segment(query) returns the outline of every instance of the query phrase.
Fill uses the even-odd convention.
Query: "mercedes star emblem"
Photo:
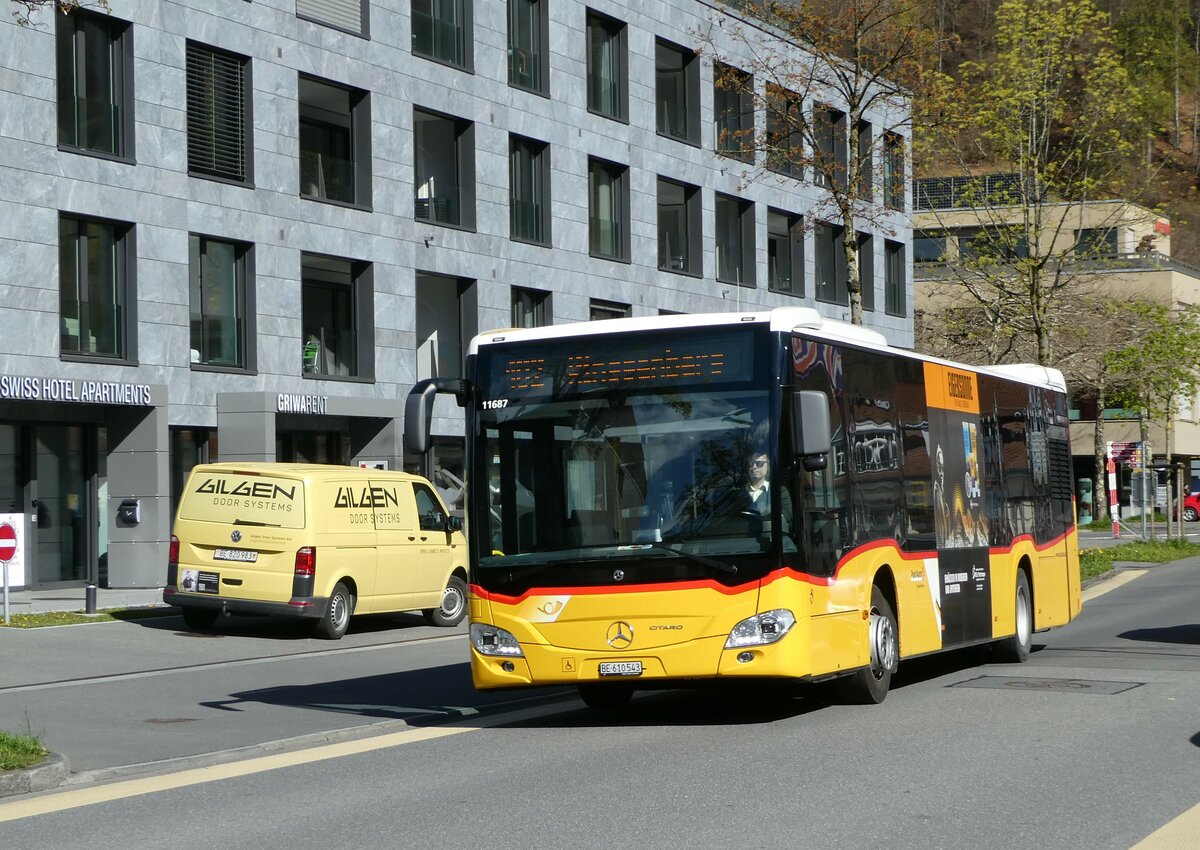
[[[623,581],[625,574],[623,570],[617,570],[613,571],[613,581]]]
[[[631,645],[633,641],[633,629],[631,625],[626,622],[620,621],[615,621],[609,627],[607,633],[607,643],[615,649],[624,649]]]

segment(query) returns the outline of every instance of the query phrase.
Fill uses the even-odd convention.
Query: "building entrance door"
[[[33,527],[34,547],[34,578],[39,586],[82,582],[90,578],[90,548],[89,532],[95,525],[90,502],[87,462],[92,453],[86,439],[91,430],[81,425],[40,424],[34,427],[32,485],[32,502],[36,515]]]

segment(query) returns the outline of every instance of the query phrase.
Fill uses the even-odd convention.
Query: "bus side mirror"
[[[466,382],[461,379],[448,379],[430,378],[418,382],[406,397],[404,412],[404,443],[407,450],[415,454],[423,454],[429,449],[433,407],[436,395],[440,393],[455,394],[460,406],[464,406],[466,395]]]
[[[796,391],[792,397],[792,441],[797,457],[802,459],[804,468],[809,471],[824,469],[827,462],[827,455],[831,447],[830,416],[829,407],[830,401],[827,395],[818,391]]]

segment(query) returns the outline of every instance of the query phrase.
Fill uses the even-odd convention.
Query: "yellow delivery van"
[[[454,626],[464,618],[467,600],[465,540],[458,517],[450,515],[435,488],[425,478],[407,473],[315,464],[219,463],[195,466],[189,477],[178,506],[171,543],[164,602],[179,607],[189,628],[209,629],[223,613],[269,614],[313,619],[318,636],[340,639],[354,614],[420,610],[433,625]]]

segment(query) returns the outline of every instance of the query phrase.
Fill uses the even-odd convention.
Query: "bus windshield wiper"
[[[725,574],[732,576],[737,574],[738,570],[737,565],[690,552],[660,543],[644,544],[650,549],[668,552],[711,568]]]
[[[266,527],[280,527],[280,524],[276,523],[271,523],[262,521],[248,520],[238,518],[233,521],[234,525]]]

